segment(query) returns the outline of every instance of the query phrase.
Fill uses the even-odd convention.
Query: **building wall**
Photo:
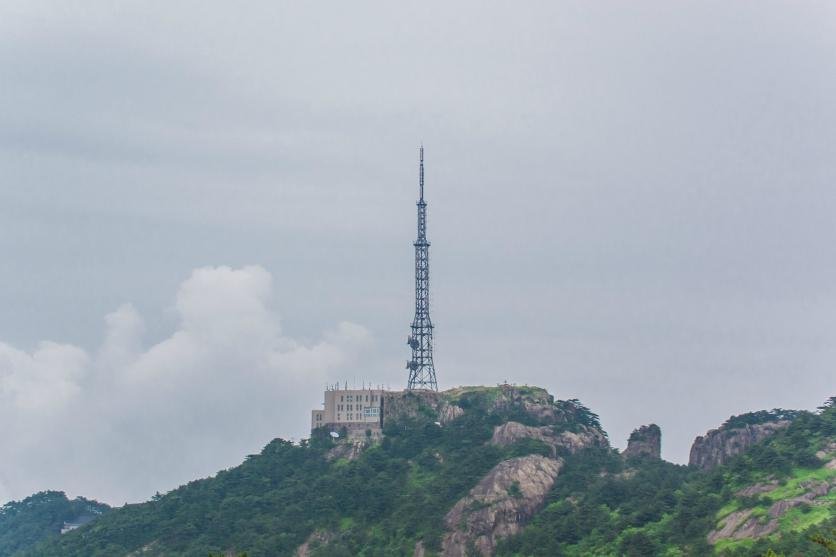
[[[379,427],[381,422],[383,390],[371,389],[332,389],[324,392],[324,404],[322,410],[313,410],[311,416],[311,430],[326,426],[337,427],[356,425],[370,428]]]

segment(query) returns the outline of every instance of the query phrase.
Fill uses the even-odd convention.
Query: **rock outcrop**
[[[334,533],[323,530],[315,530],[295,552],[295,557],[310,557],[315,550],[326,547],[335,537]]]
[[[384,393],[382,403],[382,426],[403,420],[430,419],[445,425],[465,414],[471,408],[478,407],[482,411],[510,420],[522,421],[540,426],[568,424],[574,425],[581,424],[591,429],[600,429],[596,416],[575,400],[557,401],[544,389],[537,387],[502,384],[495,387],[460,387],[441,392],[416,390]]]
[[[496,466],[462,499],[458,501],[445,517],[445,524],[448,530],[442,542],[443,554],[448,557],[465,557],[471,544],[485,556],[492,556],[497,540],[520,532],[523,526],[542,505],[563,464],[562,460],[549,458],[539,455],[529,455],[504,461]]]
[[[816,457],[826,462],[825,467],[830,470],[836,470],[836,441],[828,440],[820,450],[816,452]]]
[[[770,480],[769,482],[761,483],[757,483],[738,490],[735,495],[743,497],[752,497],[773,491],[778,487],[779,483],[777,480]]]
[[[412,391],[385,394],[383,400],[383,431],[400,423],[435,421],[443,427],[472,411],[497,417],[503,424],[495,427],[489,443],[501,447],[507,447],[528,439],[539,441],[549,448],[550,455],[530,454],[500,462],[445,515],[446,532],[442,541],[442,552],[444,556],[463,557],[473,548],[484,555],[492,555],[498,540],[517,533],[541,507],[564,462],[562,458],[588,447],[608,447],[609,443],[594,414],[575,400],[557,401],[543,388],[503,384],[496,387],[462,387],[442,392]],[[417,544],[414,550],[415,555],[425,554],[423,544]],[[443,462],[443,455],[437,454],[438,462]],[[533,452],[544,452],[529,446]]]
[[[744,539],[754,539],[769,535],[776,531],[779,526],[779,520],[788,510],[801,505],[815,504],[815,500],[828,494],[833,487],[832,483],[815,481],[801,486],[807,491],[798,496],[777,501],[770,506],[766,514],[762,516],[753,516],[753,509],[746,509],[730,513],[723,521],[721,526],[708,534],[707,539],[708,543],[715,544],[719,541],[725,539],[739,540]],[[764,493],[772,490],[753,489],[754,493]],[[757,485],[765,487],[765,483]]]
[[[628,440],[628,445],[623,454],[624,458],[634,458],[639,457],[650,458],[658,460],[661,459],[661,430],[657,424],[649,424],[636,429],[632,432]]]
[[[343,458],[351,461],[357,458],[371,445],[371,441],[361,440],[346,440],[338,443],[326,453],[325,457],[327,461],[337,460]]]
[[[777,525],[765,524],[758,524],[757,520],[752,521],[749,517],[753,514],[753,509],[747,509],[730,513],[723,521],[721,527],[708,534],[707,539],[708,543],[712,545],[723,539],[742,539],[745,530],[748,537],[756,535],[764,535],[772,532]],[[755,527],[762,526],[762,531],[759,527],[757,532],[751,531],[753,526]],[[754,522],[745,528],[741,528],[747,522]]]
[[[692,445],[689,458],[689,465],[705,470],[724,464],[736,456],[744,452],[751,446],[788,427],[791,422],[787,419],[756,424],[748,424],[737,427],[724,427],[708,431],[705,436],[698,436]]]
[[[556,404],[553,396],[544,389],[536,387],[502,384],[495,387],[461,387],[449,390],[442,393],[444,399],[460,406],[468,404],[469,398],[483,393],[489,393],[487,405],[484,409],[490,413],[501,415],[514,415],[525,414],[529,420],[544,425],[559,423],[566,420],[566,410]]]
[[[770,508],[768,513],[771,518],[777,518],[784,514],[787,510],[803,504],[809,503],[820,497],[827,496],[831,488],[831,483],[824,481],[821,482],[815,481],[802,486],[808,491],[799,496],[788,499],[780,500],[774,503]]]
[[[440,423],[444,425],[456,419],[464,414],[464,410],[458,406],[453,404],[444,403],[439,405],[438,412],[438,418]]]
[[[432,415],[443,425],[463,415],[464,411],[461,407],[450,403],[446,392],[421,391],[388,392],[383,395],[383,423],[405,419],[412,419],[417,418],[428,413]]]
[[[565,431],[561,432],[556,432],[554,427],[550,426],[534,427],[511,421],[495,427],[490,443],[502,447],[510,446],[523,439],[533,439],[542,442],[550,447],[552,451],[552,458],[564,453],[574,453],[583,448],[595,446],[608,446],[608,442],[604,434],[596,428],[581,427],[578,433]]]

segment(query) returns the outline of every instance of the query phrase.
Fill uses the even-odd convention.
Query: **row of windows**
[[[379,398],[379,395],[367,395],[356,395],[356,402],[363,402],[363,398],[365,397],[365,402],[377,402]],[[354,402],[354,395],[340,395],[340,402]]]
[[[362,413],[357,413],[351,412],[346,414],[346,421],[361,421],[368,418],[377,418],[380,414],[380,409],[375,407],[366,407]],[[336,421],[342,421],[342,413],[337,413]]]
[[[354,421],[355,417],[355,413],[348,413],[346,416],[346,420],[349,421]],[[337,413],[337,421],[341,421],[342,419],[341,414]],[[357,414],[357,420],[361,420],[362,418],[360,414]]]

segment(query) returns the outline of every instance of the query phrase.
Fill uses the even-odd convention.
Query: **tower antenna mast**
[[[419,199],[417,203],[417,238],[414,243],[415,251],[415,316],[411,326],[411,333],[407,341],[412,350],[412,358],[408,361],[406,366],[409,371],[407,390],[421,389],[438,390],[432,352],[433,327],[429,312],[429,243],[426,236],[426,203],[424,199],[424,149],[422,144],[419,151]]]

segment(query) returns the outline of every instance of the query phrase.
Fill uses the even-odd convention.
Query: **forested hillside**
[[[383,440],[344,445],[322,432],[299,446],[277,439],[239,466],[178,488],[149,502],[113,510],[95,522],[17,553],[7,550],[2,555],[58,556],[171,555],[200,556],[232,552],[253,557],[301,554],[311,556],[465,555],[491,553],[504,556],[616,555],[762,555],[771,550],[788,555],[830,555],[826,543],[836,527],[836,499],[831,489],[836,482],[836,410],[831,399],[818,413],[791,413],[791,424],[728,463],[706,472],[649,457],[625,458],[610,447],[595,415],[577,401],[553,401],[542,389],[507,387],[458,389],[433,398],[405,399],[400,416],[386,424]],[[745,415],[726,425],[747,424],[770,416]]]
[[[97,518],[110,509],[107,505],[82,498],[69,500],[63,492],[47,491],[36,494],[18,502],[13,502],[0,507],[0,556],[12,555],[45,540],[58,537],[64,531],[80,526]]]
[[[784,555],[832,555],[836,549],[814,541],[834,538],[836,523],[836,410],[831,399],[819,414],[795,412],[790,427],[755,446],[729,464],[705,473],[659,460],[625,461],[610,451],[590,450],[573,456],[551,491],[547,504],[521,535],[507,539],[501,544],[497,555],[551,556],[556,555],[662,555],[669,556],[718,554],[740,556],[762,556],[771,550]],[[726,426],[785,418],[787,413],[761,412],[730,418]],[[746,518],[737,525],[753,520],[748,530],[724,529],[733,513]]]

